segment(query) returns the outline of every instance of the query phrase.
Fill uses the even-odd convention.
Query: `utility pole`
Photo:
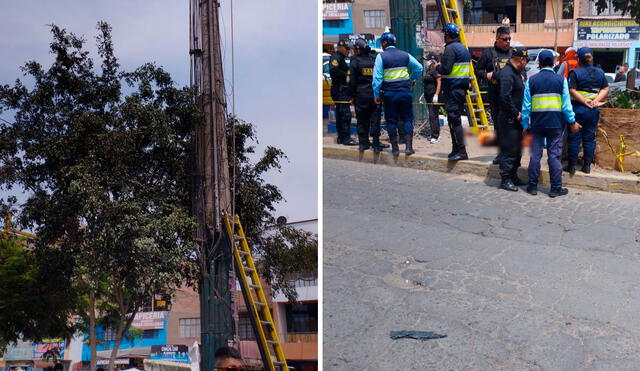
[[[231,345],[235,338],[234,302],[235,280],[231,272],[232,264],[231,249],[221,222],[221,213],[229,215],[231,211],[231,198],[226,133],[226,102],[220,43],[219,21],[218,14],[220,5],[218,0],[190,0],[190,32],[191,84],[198,89],[198,103],[205,115],[205,123],[196,129],[193,136],[192,175],[192,211],[197,223],[195,241],[199,247],[200,277],[199,283],[201,334],[201,370],[208,371],[213,369],[215,350],[222,346]]]

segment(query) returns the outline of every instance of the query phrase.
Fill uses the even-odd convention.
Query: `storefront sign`
[[[189,348],[185,345],[155,345],[151,347],[151,354],[150,359],[157,360],[164,360],[179,363],[190,363],[189,352]]]
[[[350,5],[346,3],[328,3],[323,5],[323,20],[342,20],[349,19],[349,9]]]
[[[632,42],[600,41],[578,41],[575,43],[575,47],[578,48],[585,46],[592,48],[629,48],[632,46]]]
[[[629,19],[612,19],[608,20],[578,20],[578,40],[638,40],[640,37],[640,25],[633,20]]]
[[[352,43],[352,44],[358,39],[363,39],[369,44],[374,43],[375,41],[375,36],[372,34],[368,33],[365,33],[361,34],[339,34],[339,40],[346,40]]]
[[[159,329],[164,329],[164,320],[166,312],[160,312],[145,312],[137,313],[131,325],[142,330]]]
[[[14,346],[8,346],[5,351],[4,358],[5,361],[14,361],[31,360],[33,356],[33,344],[21,344]]]
[[[114,364],[117,365],[126,365],[130,364],[129,359],[127,359],[118,358],[114,360]],[[109,359],[98,359],[97,361],[97,365],[102,366],[108,365],[110,361]]]
[[[37,343],[33,345],[33,359],[40,359],[55,355],[58,358],[64,358],[65,343],[64,339],[60,338],[55,338],[53,339],[44,339],[41,343]]]

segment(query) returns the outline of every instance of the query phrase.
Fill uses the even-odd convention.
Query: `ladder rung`
[[[481,109],[475,109],[472,111],[477,112],[481,112],[485,110]]]
[[[236,235],[234,235],[234,240],[239,241],[241,241],[245,239],[244,236]]]
[[[451,8],[447,8],[447,11],[452,12],[456,12],[457,14],[458,10],[457,9]]]
[[[274,365],[280,365],[278,366],[284,365],[284,362],[282,361],[273,360],[272,363],[273,361]]]
[[[255,284],[249,284],[250,287],[254,289],[258,289],[262,286]]]
[[[238,251],[241,256],[245,256],[249,255],[249,253],[243,250],[238,250]]]
[[[278,341],[274,340],[267,339],[267,341],[266,339],[267,343],[274,344],[278,344]]]
[[[266,321],[262,320],[260,321],[262,325],[267,326],[273,327],[273,323],[269,321]]]
[[[489,125],[477,125],[478,128],[485,128],[489,127]]]
[[[251,273],[255,272],[255,269],[248,267],[244,267],[244,269],[246,272],[250,272]]]
[[[256,306],[265,307],[266,307],[266,303],[256,301],[255,304]]]

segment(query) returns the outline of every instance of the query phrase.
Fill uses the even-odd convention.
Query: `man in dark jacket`
[[[331,96],[334,102],[336,109],[336,115],[337,143],[347,145],[356,145],[357,143],[350,137],[351,115],[348,91],[348,84],[350,76],[350,72],[349,67],[346,61],[346,57],[349,53],[350,46],[348,41],[340,40],[338,43],[337,52],[330,57],[330,75],[332,84],[331,87]]]
[[[497,124],[498,120],[499,103],[498,96],[498,78],[499,71],[505,67],[511,56],[511,52],[510,43],[511,39],[509,27],[499,27],[496,31],[496,39],[493,47],[485,49],[483,53],[475,67],[476,77],[480,80],[487,80],[487,103],[489,103],[490,112],[496,134],[499,142],[499,133],[500,129]],[[498,164],[500,159],[500,152],[497,157],[493,160],[493,164]]]
[[[355,108],[359,141],[359,151],[363,151],[372,147],[373,152],[381,152],[383,148],[388,148],[388,145],[384,145],[380,143],[380,125],[381,115],[380,106],[375,103],[374,99],[372,83],[373,77],[373,69],[376,55],[367,44],[364,39],[357,39],[354,44],[354,51],[355,57],[350,60],[351,76],[349,84],[349,95],[353,100]],[[369,143],[369,135],[371,135],[373,142]]]
[[[522,72],[525,68],[528,61],[528,52],[524,47],[513,48],[510,60],[501,71],[499,77],[499,103],[498,124],[500,128],[498,141],[502,155],[500,161],[501,188],[510,191],[518,191],[517,186],[527,184],[517,177],[517,171],[520,166],[522,151],[523,128],[520,122],[521,118],[521,110],[524,93],[524,82]]]

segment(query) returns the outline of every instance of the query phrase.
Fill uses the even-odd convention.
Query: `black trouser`
[[[500,175],[503,180],[512,179],[516,177],[518,168],[521,166],[523,130],[522,125],[518,122],[511,118],[505,113],[501,111],[498,116],[498,124],[500,128],[499,135],[500,135],[499,142],[501,156],[500,167]]]
[[[461,113],[464,107],[465,99],[465,89],[453,89],[453,90],[443,92],[444,98],[444,107],[447,114],[447,119],[451,134],[452,146],[452,154],[461,153],[466,153],[464,138],[464,133],[461,122]]]
[[[498,144],[499,149],[499,155],[501,150],[499,145],[500,131],[500,127],[498,118],[499,110],[499,93],[496,85],[493,85],[490,81],[489,83],[490,85],[487,90],[487,97],[489,105],[490,110],[490,114],[493,122],[496,140]]]
[[[432,103],[433,98],[435,94],[429,94],[425,96],[427,104],[427,110],[429,123],[431,131],[431,138],[438,138],[440,134],[440,127],[438,114],[440,106]]]
[[[336,128],[338,136],[338,141],[346,140],[350,137],[351,115],[350,104],[344,103],[335,103],[336,111]]]
[[[379,106],[375,104],[373,97],[366,96],[362,97],[356,97],[355,102],[355,107],[357,123],[358,136],[361,141],[369,142],[369,134],[375,139],[379,139],[380,133],[380,111]]]

